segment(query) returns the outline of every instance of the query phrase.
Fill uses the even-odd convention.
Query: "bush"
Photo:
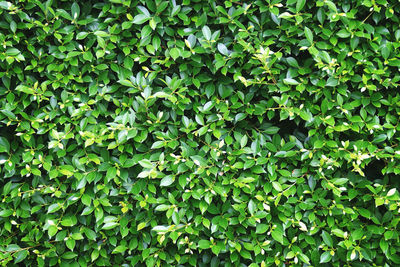
[[[400,264],[399,221],[399,127],[400,7],[397,1],[376,0],[336,1],[275,0],[242,2],[236,1],[170,0],[120,0],[79,2],[30,0],[26,1],[0,2],[0,112],[0,182],[2,195],[0,205],[0,261],[3,265],[48,266],[176,266],[309,266],[394,266]]]

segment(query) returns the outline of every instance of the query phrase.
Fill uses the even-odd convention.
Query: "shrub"
[[[75,1],[26,1],[0,2],[0,112],[0,182],[2,195],[0,205],[0,261],[3,265],[48,266],[167,266],[171,265],[214,266],[303,266],[324,264],[328,266],[394,266],[400,264],[399,221],[399,127],[400,97],[398,91],[399,80],[400,8],[397,1],[375,0],[338,1],[272,0],[261,1],[145,0]]]

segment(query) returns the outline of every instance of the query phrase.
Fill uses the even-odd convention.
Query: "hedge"
[[[0,78],[0,261],[3,266],[370,266],[400,266],[399,220],[400,152],[399,144],[400,82],[400,4],[393,0],[313,0],[206,1],[202,0],[120,0],[75,2],[62,0],[23,0],[19,1],[0,1]]]

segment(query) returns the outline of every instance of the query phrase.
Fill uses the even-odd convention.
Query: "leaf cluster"
[[[10,0],[0,2],[0,261],[3,266],[224,266],[400,266],[399,219],[400,129],[398,117],[400,113],[399,76],[400,60],[400,5],[395,0],[357,0],[353,1],[305,0],[206,1],[202,0],[150,0],[68,1]]]

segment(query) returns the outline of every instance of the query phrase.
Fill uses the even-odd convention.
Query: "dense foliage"
[[[399,129],[400,5],[396,0],[313,0],[258,0],[254,1],[156,0],[56,1],[25,0],[12,2],[0,1],[0,214],[0,261],[2,265],[47,266],[177,266],[318,266],[394,266],[400,264],[399,221],[400,196],[398,191],[400,167]]]

